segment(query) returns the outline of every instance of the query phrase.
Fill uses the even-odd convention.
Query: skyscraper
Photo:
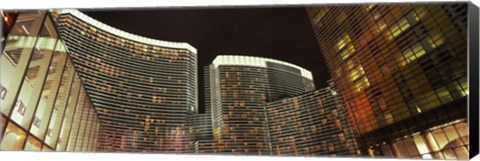
[[[221,153],[254,154],[265,155],[271,155],[270,140],[266,110],[266,103],[270,101],[293,96],[306,92],[314,90],[313,78],[309,71],[292,64],[276,60],[271,59],[247,56],[222,55],[216,57],[210,66],[208,71],[209,75],[207,85],[209,85],[210,95],[205,99],[210,100],[208,104],[212,114],[214,138],[217,144],[213,146],[216,152]]]
[[[469,146],[468,138],[467,111],[468,84],[467,79],[467,3],[431,3],[427,4],[388,4],[313,6],[307,7],[307,12],[310,18],[319,45],[334,81],[343,99],[349,120],[357,132],[361,155],[408,158],[413,157],[447,159],[467,159]]]
[[[356,154],[357,146],[352,128],[348,123],[341,100],[332,83],[331,82],[329,87],[305,93],[300,95],[271,102],[268,102],[266,106],[270,137],[271,137],[272,151],[273,155],[321,156],[351,156]]]
[[[100,151],[140,152],[160,152],[164,153],[173,152],[179,153],[184,152],[191,152],[193,143],[188,134],[187,121],[187,114],[197,112],[197,84],[196,49],[188,44],[155,40],[127,33],[99,22],[76,10],[61,10],[56,13],[59,34],[65,44],[74,65],[85,85],[85,90],[97,112],[102,124],[102,137],[99,148]]]
[[[1,105],[1,129],[0,134],[1,142],[0,150],[53,151],[97,151],[101,131],[99,118],[86,92],[78,74],[75,70],[63,42],[59,39],[52,20],[47,11],[37,11],[19,14],[5,42],[6,46],[2,50],[0,67],[1,79],[0,83]]]

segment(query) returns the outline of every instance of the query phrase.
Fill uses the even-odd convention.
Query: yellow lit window
[[[386,119],[387,124],[392,124],[394,121],[392,114],[389,112],[385,112],[384,115],[385,121]]]
[[[407,52],[404,52],[404,55],[406,59],[404,60],[406,60],[405,64],[401,64],[404,65],[405,65],[415,60],[416,59],[412,51],[413,50],[408,49]]]
[[[428,41],[432,48],[437,48],[435,47],[439,46],[444,43],[444,41],[443,37],[439,31],[438,30],[434,30],[433,32],[432,30],[431,36],[432,34],[431,39],[428,40]]]
[[[422,56],[426,53],[423,47],[420,43],[418,43],[413,46],[413,50],[415,54],[415,55],[417,58]]]
[[[356,92],[358,92],[364,89],[369,86],[370,86],[370,83],[367,77],[365,75],[364,77],[355,82],[356,90]]]
[[[355,47],[354,49],[353,45],[349,44],[347,49],[344,50],[341,54],[342,59],[345,60],[349,57],[355,52]]]
[[[403,18],[398,22],[399,24],[399,25],[403,31],[404,31],[410,27],[410,25],[408,21],[406,20],[408,19]]]
[[[373,17],[375,19],[373,20],[378,20],[379,19],[381,15],[379,13],[375,13]]]
[[[424,11],[419,14],[416,14],[414,11],[413,16],[416,21],[420,21],[425,15],[426,12]]]
[[[397,37],[402,31],[400,30],[398,25],[397,24],[393,24],[395,25],[391,27],[393,28],[390,29],[393,35],[393,37]]]
[[[364,75],[365,73],[365,72],[362,66],[360,64],[358,67],[351,71],[350,75],[351,79],[351,81],[355,81],[358,78]]]
[[[366,10],[369,11],[375,6],[375,4],[371,4],[367,6]]]
[[[398,24],[393,24],[393,26],[391,26],[390,31],[391,31],[393,35],[392,36],[388,36],[388,37],[390,40],[396,37],[402,33],[403,31],[407,30],[410,26],[409,22],[405,18],[401,18],[398,22]]]
[[[337,49],[340,50],[344,48],[345,46],[345,41],[346,40],[342,39],[338,41],[340,42],[337,43]]]
[[[381,20],[378,22],[379,30],[382,31],[387,27],[386,23],[382,20]]]
[[[413,50],[409,49],[403,52],[404,58],[405,56],[405,61],[401,61],[401,66],[403,66],[410,63],[411,62],[424,55],[425,55],[426,52],[423,47],[420,43],[418,43],[413,46],[412,45]]]

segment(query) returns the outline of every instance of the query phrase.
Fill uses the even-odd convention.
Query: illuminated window
[[[356,69],[352,70],[350,74],[351,80],[352,81],[358,80],[356,79],[364,75],[365,73],[365,72],[362,66],[360,64]]]
[[[376,4],[371,4],[367,6],[366,9],[368,11],[370,11],[375,5]]]
[[[401,19],[397,21],[399,22],[392,24],[394,25],[390,27],[390,32],[391,30],[392,35],[387,35],[390,40],[396,37],[406,30],[410,27],[410,24],[406,18],[401,18]]]
[[[405,59],[403,61],[403,57],[400,56],[396,59],[400,62],[401,66],[405,66],[405,65],[410,63],[411,62],[412,62],[418,58],[424,55],[426,52],[423,47],[420,43],[416,43],[418,44],[413,45],[411,50],[410,48],[403,52],[403,55]]]
[[[343,60],[345,60],[349,57],[355,52],[355,49],[352,43],[351,42],[350,36],[347,34],[346,34],[338,41],[337,46],[336,45],[338,51],[341,51],[341,56]]]
[[[370,83],[367,77],[365,76],[359,79],[360,80],[355,81],[356,92],[358,92],[364,89],[369,86],[370,86]]]
[[[443,44],[444,43],[444,39],[442,35],[438,30],[433,30],[431,34],[431,38],[428,38],[428,42],[432,48],[435,48]]]

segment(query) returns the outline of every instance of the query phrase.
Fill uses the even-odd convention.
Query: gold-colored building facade
[[[427,4],[373,4],[309,6],[307,10],[315,35],[332,77],[343,99],[349,119],[357,133],[361,155],[408,158],[467,159],[468,155],[469,144],[468,140],[467,109],[468,84],[467,79],[467,3],[431,3]]]

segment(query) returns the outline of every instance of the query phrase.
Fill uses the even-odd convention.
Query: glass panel
[[[82,141],[83,142],[81,148],[80,152],[81,151],[83,152],[87,150],[88,146],[92,136],[91,137],[92,130],[93,132],[92,127],[93,121],[96,121],[92,119],[95,112],[90,105],[90,102],[87,98],[85,105],[89,110],[89,113],[87,118],[85,119],[88,119],[86,125],[85,124],[84,135]]]
[[[445,149],[443,150],[442,151],[442,152],[445,158],[443,159],[457,159],[457,157],[455,153],[452,149]]]
[[[388,144],[383,144],[381,147],[381,151],[382,149],[383,156],[388,157],[393,157],[393,154]]]
[[[40,151],[42,147],[42,143],[38,140],[31,136],[29,136],[25,145],[25,149],[23,150],[30,151]]]
[[[0,72],[2,75],[0,78],[0,84],[5,87],[8,92],[3,96],[4,101],[1,102],[1,112],[8,116],[13,107],[19,103],[15,99],[19,93],[20,89],[22,85],[25,71],[32,55],[32,50],[35,43],[37,39],[36,34],[39,32],[41,24],[42,23],[44,14],[39,14],[32,16],[33,15],[28,16],[28,14],[20,14],[6,41],[5,47],[3,53],[1,53],[0,64],[1,65]]]
[[[398,157],[401,158],[409,157],[408,156],[408,150],[407,150],[405,145],[403,141],[404,140],[400,140],[396,142],[393,145],[394,148]]]
[[[454,150],[457,155],[458,158],[456,159],[464,160],[468,160],[469,158],[469,153],[468,149],[463,146],[461,147],[455,148]]]
[[[449,141],[449,144],[448,145],[452,146],[455,144],[451,144],[457,139],[461,140],[460,139],[456,130],[454,127],[455,126],[450,125],[450,126],[444,128],[444,131],[446,136]],[[460,142],[461,144],[461,141]]]
[[[14,111],[18,111],[12,114],[12,120],[18,123],[23,127],[28,129],[33,120],[33,126],[39,126],[41,120],[37,117],[33,118],[37,105],[39,102],[41,89],[44,83],[46,74],[50,63],[52,54],[56,41],[56,39],[49,37],[52,35],[45,35],[46,37],[39,37],[36,44],[28,67],[26,73],[17,101],[23,104],[25,106],[15,106]],[[43,102],[38,108],[45,108]],[[44,24],[43,30],[48,30]]]
[[[406,139],[405,138],[404,142],[407,149],[409,153],[409,157],[419,156],[419,152],[416,147],[414,142],[413,141],[412,137],[410,137]]]
[[[17,126],[10,122],[6,130],[3,138],[1,144],[1,150],[21,150],[23,149],[23,145],[26,137],[25,131],[24,131]]]
[[[66,106],[67,101],[73,80],[73,76],[74,72],[73,70],[73,66],[70,61],[67,61],[62,78],[60,84],[60,88],[58,92],[58,96],[55,102],[55,105],[53,111],[52,116],[50,119],[50,124],[48,125],[47,134],[45,139],[45,143],[46,143],[50,146],[55,148],[62,124],[62,120]]]
[[[81,117],[85,116],[86,109],[84,108],[85,98],[83,92],[83,90],[80,91],[79,100],[77,104],[75,114],[71,128],[70,136],[68,138],[68,144],[67,151],[74,151],[75,149],[75,145],[81,142],[77,140],[77,139],[79,135],[81,126],[83,122],[83,118]]]
[[[74,150],[75,151],[81,151],[81,148],[85,142],[84,140],[85,138],[84,134],[85,134],[86,129],[85,129],[87,124],[88,124],[89,119],[88,118],[88,114],[90,110],[85,104],[86,101],[81,101],[83,102],[82,104],[78,103],[77,107],[78,109],[78,106],[82,106],[83,109],[82,114],[82,116],[78,119],[80,119],[80,123],[77,136],[76,143]],[[82,100],[84,100],[83,98]]]
[[[414,137],[414,141],[417,148],[420,154],[424,154],[422,156],[423,159],[430,159],[432,158],[430,154],[428,153],[430,152],[425,141],[421,135],[418,135]]]
[[[437,129],[432,132],[434,137],[440,148],[441,149],[443,149],[448,143],[448,141],[442,130],[443,129]]]
[[[70,137],[69,139],[71,128],[79,128],[75,126],[72,126],[72,122],[75,118],[74,117],[74,113],[76,117],[76,115],[79,111],[76,107],[78,97],[80,92],[79,87],[80,89],[80,80],[76,74],[73,81],[72,89],[70,92],[69,98],[67,103],[67,107],[61,128],[60,133],[59,140],[57,144],[56,150],[58,151],[62,151],[66,150],[67,142],[67,141],[71,139]]]
[[[43,139],[47,130],[48,122],[51,118],[50,119],[53,109],[55,100],[57,96],[57,92],[59,91],[60,82],[62,75],[65,63],[66,58],[66,54],[64,51],[63,44],[58,43],[52,59],[52,62],[49,67],[47,77],[42,89],[41,96],[37,111],[36,110],[35,118],[39,120],[38,125],[34,124],[29,131],[34,135],[38,137]],[[65,97],[59,96],[59,99]]]
[[[455,125],[456,128],[459,134],[462,138],[463,143],[468,144],[469,144],[469,142],[468,137],[463,137],[465,136],[469,136],[468,131],[469,133],[468,128],[468,127],[467,123],[463,122],[462,123],[456,124]]]

